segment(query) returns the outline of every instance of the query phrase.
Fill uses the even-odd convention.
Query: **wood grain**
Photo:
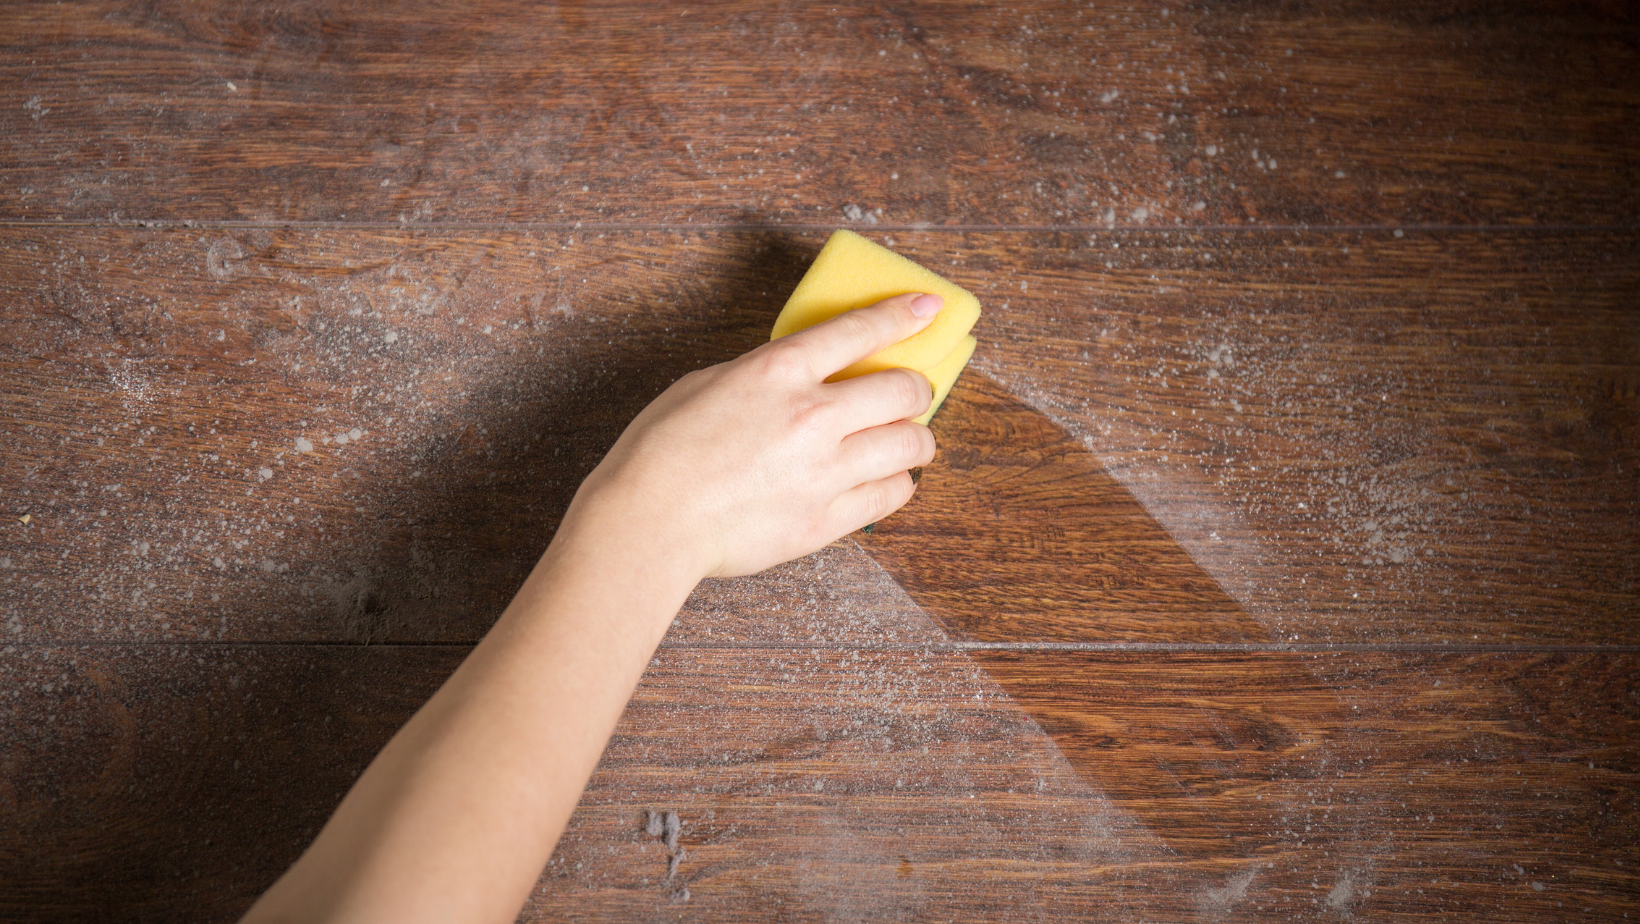
[[[1001,389],[981,372],[967,372],[931,426],[942,448],[934,462],[924,468],[915,502],[856,540],[899,581],[915,601],[960,638],[989,642],[1092,641],[1229,643],[1270,641],[1267,632],[1228,597],[1080,442]]]
[[[1633,655],[1332,653],[1251,655],[1027,653],[985,651],[972,655],[1054,738],[1069,758],[1117,804],[1135,815],[1185,861],[1212,862],[1223,872],[1222,889],[1204,912],[1246,914],[1255,918],[1360,914],[1379,920],[1445,915],[1503,920],[1620,920],[1640,899],[1634,832],[1637,712]]]
[[[809,4],[208,2],[96,0],[69,5],[9,4],[0,18],[0,746],[0,920],[231,921],[297,855],[374,752],[460,662],[544,547],[575,488],[634,414],[680,374],[754,348],[830,228],[850,224],[977,293],[981,351],[933,427],[942,445],[911,506],[862,534],[751,579],[702,583],[667,636],[521,920],[1614,921],[1640,916],[1640,625],[1640,159],[1640,31],[1622,3],[1280,3],[1074,5],[1054,0]],[[679,813],[682,853],[642,833],[647,811]]]
[[[1355,915],[1376,919],[1619,920],[1640,894],[1634,866],[1637,703],[1634,655],[982,653],[978,666],[965,655],[906,647],[893,650],[665,649],[649,672],[523,919],[672,920],[680,915],[730,921],[931,918],[1157,920]],[[373,752],[460,660],[462,647],[175,645],[11,648],[0,654],[13,693],[1,701],[0,914],[7,920],[229,920],[292,859]],[[678,812],[685,856],[670,881],[665,847],[641,831],[646,810]]]
[[[1474,234],[903,234],[881,238],[977,292],[986,306],[976,367],[936,423],[946,453],[918,505],[885,523],[884,551],[902,535],[927,543],[977,508],[995,515],[965,541],[987,543],[959,601],[927,555],[913,563],[903,541],[892,573],[957,634],[988,640],[1271,641],[1362,644],[1635,644],[1640,562],[1640,345],[1633,322],[1640,263],[1633,235],[1530,231]],[[0,255],[7,303],[0,315],[0,399],[6,403],[0,493],[30,523],[7,526],[5,623],[13,637],[472,641],[484,630],[545,543],[574,487],[634,413],[679,374],[755,347],[822,237],[779,233],[477,233],[393,231],[7,229]],[[771,636],[763,619],[739,619],[721,630],[743,640],[814,640],[809,628]],[[1034,566],[1033,607],[1007,610],[1000,585]],[[1214,582],[1252,618],[1239,623]],[[984,375],[1018,400],[978,387]],[[765,613],[780,594],[741,609]],[[1154,521],[1187,555],[1170,553]]]
[[[1425,5],[1252,3],[1204,7],[1156,2],[1095,9],[1062,2],[838,4],[718,2],[687,11],[650,3],[448,3],[303,2],[283,5],[108,0],[65,6],[12,5],[0,30],[0,218],[49,221],[452,222],[1136,225],[1633,223],[1638,217],[1634,75],[1640,48],[1622,5],[1447,2]]]
[[[126,238],[93,275],[78,262],[103,247],[101,239],[26,235],[7,251],[9,290],[24,299],[6,314],[3,356],[8,432],[18,441],[5,469],[4,497],[32,520],[10,534],[13,633],[347,640],[474,640],[483,632],[543,549],[573,491],[632,416],[680,374],[764,343],[778,303],[774,286],[790,286],[802,270],[779,243],[741,237],[742,256],[687,246],[682,238],[626,239],[636,250],[588,235],[434,238],[254,232]]]
[[[1224,589],[1277,638],[1299,641],[1419,643],[1628,642],[1640,576],[1640,365],[1635,236],[1539,232],[1476,235],[1405,233],[1039,237],[972,256],[962,269],[988,291],[977,366],[1075,435]]]

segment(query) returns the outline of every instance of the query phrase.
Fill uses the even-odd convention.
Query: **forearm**
[[[547,553],[496,625],[455,673],[368,767],[309,850],[249,912],[246,921],[512,921],[540,873],[653,651],[698,578],[749,574],[821,548],[836,537],[883,518],[908,500],[914,487],[906,470],[933,459],[933,438],[914,418],[928,409],[932,390],[922,373],[897,368],[831,384],[827,377],[924,328],[939,309],[939,297],[906,293],[784,337],[732,361],[683,376],[635,419],[579,491]]]
[[[552,545],[497,624],[433,698],[407,723],[363,774],[308,852],[253,909],[247,920],[511,921],[540,873],[646,664],[698,576],[676,542],[632,526],[634,518],[573,507]]]

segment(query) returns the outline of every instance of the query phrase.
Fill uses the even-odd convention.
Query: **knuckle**
[[[931,399],[926,377],[920,373],[910,370],[901,370],[896,382],[897,397],[901,406],[917,411],[924,407]]]
[[[821,429],[829,419],[830,409],[826,403],[809,396],[800,396],[793,399],[789,407],[789,418],[792,426],[800,432],[811,433]]]
[[[761,371],[769,375],[782,378],[797,376],[805,372],[808,366],[808,360],[800,343],[783,339],[768,343],[763,349],[763,355],[761,359]]]
[[[865,345],[875,342],[876,327],[869,318],[859,311],[852,311],[838,316],[837,321],[845,336],[855,342]]]
[[[896,459],[905,460],[914,460],[920,458],[925,448],[925,441],[922,431],[926,429],[913,423],[912,425],[899,427],[898,442],[899,454]]]
[[[894,498],[891,489],[886,482],[881,481],[872,484],[867,492],[866,502],[870,517],[875,519],[886,515],[892,511]]]

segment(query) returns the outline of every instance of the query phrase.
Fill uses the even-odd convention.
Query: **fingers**
[[[932,461],[936,452],[935,440],[927,427],[910,421],[901,421],[860,431],[844,438],[841,448],[842,467],[839,473],[847,485],[872,482]]]
[[[845,492],[833,501],[830,510],[832,535],[845,535],[888,516],[908,502],[916,488],[908,472],[901,471],[888,477],[862,484]]]
[[[932,403],[933,387],[925,374],[911,369],[897,368],[853,378],[825,386],[839,411],[845,415],[852,431],[914,418],[924,413]]]
[[[937,295],[907,293],[888,298],[871,306],[847,312],[781,339],[799,347],[807,359],[811,372],[821,380],[886,347],[903,340],[927,326],[943,306],[943,298]]]

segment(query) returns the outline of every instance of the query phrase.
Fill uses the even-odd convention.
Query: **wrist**
[[[710,542],[706,541],[688,505],[698,492],[687,486],[656,484],[657,479],[639,477],[628,471],[608,472],[599,467],[585,480],[567,509],[553,540],[555,545],[562,539],[566,545],[597,547],[601,552],[614,556],[611,560],[640,560],[649,568],[657,569],[659,578],[688,584],[689,589],[716,570],[720,563]]]
[[[589,479],[568,508],[530,582],[555,586],[557,594],[576,586],[596,586],[599,596],[621,599],[621,612],[609,615],[653,616],[658,606],[667,625],[701,578],[710,572],[697,540],[655,504],[634,493],[607,489]]]

